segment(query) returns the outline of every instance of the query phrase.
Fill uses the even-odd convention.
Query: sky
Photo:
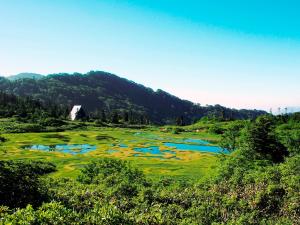
[[[162,89],[181,98],[205,105],[221,104],[228,107],[241,108],[252,108],[276,111],[278,107],[300,107],[300,0],[223,0],[196,1],[190,0],[129,0],[125,1],[115,0],[9,0],[0,0],[0,75],[5,76],[26,72],[45,74],[65,72],[71,73],[78,72],[85,73],[92,70],[100,70],[113,73],[155,89]]]

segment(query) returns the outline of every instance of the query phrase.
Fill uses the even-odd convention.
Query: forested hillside
[[[250,110],[241,110],[229,109],[218,105],[214,106],[202,107],[191,102],[179,98],[161,90],[154,91],[151,89],[115,75],[99,71],[97,72],[90,72],[86,74],[53,74],[41,79],[20,79],[13,81],[4,78],[0,78],[0,90],[9,93],[15,94],[21,96],[30,96],[43,102],[52,102],[61,105],[70,107],[75,104],[83,105],[90,115],[96,117],[103,111],[110,114],[115,111],[121,114],[127,113],[141,115],[154,123],[162,124],[179,122],[187,124],[195,121],[204,116],[213,116],[224,120],[237,119],[253,118],[265,113],[264,111]]]

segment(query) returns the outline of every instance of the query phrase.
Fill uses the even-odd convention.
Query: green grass
[[[46,160],[55,163],[59,170],[51,176],[57,177],[73,177],[77,176],[81,168],[92,160],[103,157],[114,157],[128,160],[141,169],[150,177],[154,179],[165,177],[185,178],[198,179],[210,176],[215,172],[214,168],[218,162],[218,157],[213,154],[188,151],[179,151],[163,146],[163,142],[169,141],[180,142],[184,138],[204,139],[213,142],[217,142],[219,138],[215,135],[210,134],[206,132],[185,132],[178,134],[173,134],[163,127],[158,128],[154,127],[139,130],[122,128],[100,128],[90,127],[86,130],[81,130],[60,132],[40,133],[28,133],[2,134],[7,140],[0,148],[0,159],[31,159]],[[50,145],[63,144],[88,144],[97,146],[97,150],[81,155],[74,155],[57,152],[48,152],[33,150],[24,150],[22,147],[36,144]],[[132,156],[137,153],[132,149],[135,147],[145,147],[149,146],[160,146],[162,149],[176,151],[176,160],[174,156],[166,153],[163,159],[154,158],[147,154],[141,154],[139,158]],[[113,153],[108,153],[107,150],[119,150]],[[119,144],[124,144],[129,147],[121,148]]]

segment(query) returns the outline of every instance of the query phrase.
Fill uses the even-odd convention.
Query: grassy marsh
[[[214,142],[218,142],[218,136],[205,132],[185,132],[178,134],[166,131],[169,129],[152,127],[145,129],[107,128],[100,128],[90,127],[89,129],[72,131],[40,133],[9,133],[1,135],[8,140],[1,146],[0,157],[3,159],[35,159],[46,160],[57,164],[59,170],[52,175],[56,177],[62,176],[69,177],[73,177],[77,176],[81,167],[94,159],[104,157],[114,157],[129,160],[143,170],[149,176],[155,179],[165,176],[194,178],[198,179],[212,174],[219,158],[215,154],[192,151],[179,151],[173,148],[164,146],[164,142],[170,141],[180,143],[185,139],[200,139]],[[24,150],[24,146],[36,145],[37,144],[42,145],[83,144],[96,145],[97,149],[88,153],[75,155],[59,152],[50,152],[35,150]],[[151,146],[157,146],[166,153],[158,157],[147,153],[137,153],[133,148],[141,148]],[[170,150],[176,153],[171,155]]]

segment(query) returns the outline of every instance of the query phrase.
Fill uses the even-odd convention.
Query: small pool
[[[167,142],[163,144],[167,147],[171,147],[174,148],[178,150],[184,150],[199,151],[203,152],[220,153],[229,153],[229,151],[225,149],[225,150],[220,147],[216,146],[200,145],[189,144],[179,143],[178,143]]]
[[[78,154],[84,154],[93,151],[97,149],[96,145],[82,144],[60,144],[56,145],[39,145],[25,146],[22,148],[29,150],[37,150],[49,152],[54,152],[52,151],[59,152],[73,154],[73,155]]]
[[[128,148],[128,146],[124,144],[119,144],[119,147],[122,148]]]
[[[151,147],[136,148],[134,148],[134,151],[144,153],[148,153],[153,154],[162,155],[164,154],[160,151],[159,147],[155,146],[149,146]]]
[[[159,150],[161,149],[157,146],[149,146],[151,147],[135,148],[134,147],[134,151],[142,153],[147,153],[155,155],[164,155],[165,153],[176,154],[174,151],[168,150]]]

